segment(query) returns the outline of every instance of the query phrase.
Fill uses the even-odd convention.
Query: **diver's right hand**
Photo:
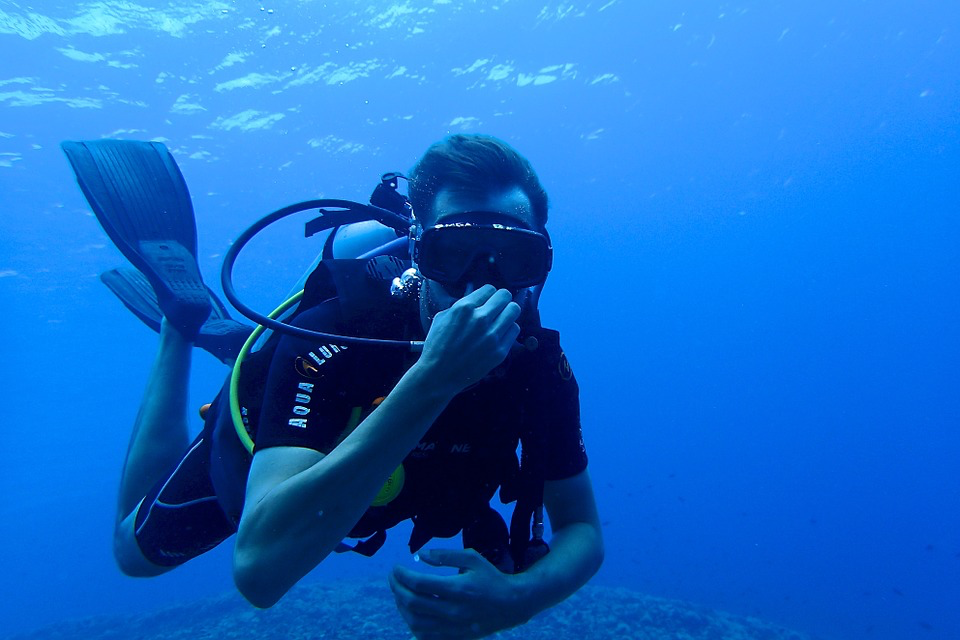
[[[513,301],[511,292],[487,284],[464,296],[447,309],[436,314],[427,335],[418,366],[427,367],[436,383],[450,385],[454,393],[458,393],[485,376],[505,359],[520,332],[517,322],[521,313],[521,307]]]

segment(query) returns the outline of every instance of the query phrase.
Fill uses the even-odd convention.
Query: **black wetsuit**
[[[405,478],[400,495],[384,506],[370,507],[349,535],[358,538],[379,534],[408,517],[415,521],[410,546],[414,551],[433,536],[450,537],[464,530],[465,542],[472,528],[481,528],[490,500],[500,486],[516,483],[518,475],[517,443],[522,440],[524,464],[536,458],[541,480],[558,480],[574,476],[586,468],[587,460],[581,436],[577,384],[554,331],[540,329],[537,333],[539,349],[515,355],[485,379],[455,397],[403,463]],[[329,453],[348,426],[362,420],[393,387],[412,362],[401,348],[347,344],[320,344],[283,336],[265,356],[244,364],[241,395],[257,450],[278,446],[298,446]],[[221,393],[207,417],[204,430],[178,465],[141,503],[136,521],[137,540],[145,556],[157,565],[174,566],[210,549],[237,530],[250,458],[232,429],[225,392]],[[318,330],[396,338],[416,319],[415,309],[398,310],[384,297],[383,313],[371,313],[369,308],[347,313],[338,299],[328,300],[298,315],[294,324]]]

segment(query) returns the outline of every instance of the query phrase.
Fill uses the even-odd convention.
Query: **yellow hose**
[[[241,366],[253,346],[266,329],[263,325],[258,325],[245,342],[235,362],[231,373],[229,389],[229,403],[232,421],[238,437],[248,453],[253,454],[254,444],[244,424],[239,402],[238,392]],[[371,504],[373,506],[383,506],[395,499],[403,488],[405,475],[402,463],[390,476]],[[267,316],[271,319],[275,319],[281,315],[301,300],[305,291],[301,290],[289,298]],[[359,424],[360,412],[356,411],[351,418],[351,424],[347,426],[350,431]],[[373,402],[377,406],[384,398],[379,398]]]
[[[266,329],[263,325],[258,325],[247,339],[237,357],[231,373],[229,389],[229,402],[231,415],[235,430],[241,442],[249,454],[253,454],[254,444],[244,424],[239,403],[238,392],[241,366],[253,346]],[[267,316],[271,319],[276,319],[295,304],[303,297],[304,291],[300,290],[284,302]]]

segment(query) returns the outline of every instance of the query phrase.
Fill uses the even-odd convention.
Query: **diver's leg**
[[[159,348],[134,425],[121,477],[116,519],[118,525],[130,515],[150,489],[167,474],[182,456],[189,443],[187,416],[188,387],[193,343],[185,339],[174,327],[164,320],[161,327]]]
[[[170,570],[211,549],[236,532],[236,523],[228,517],[221,507],[211,476],[212,455],[212,434],[202,431],[177,457],[175,461],[149,489],[127,516],[118,522],[114,538],[114,554],[118,565],[125,574],[137,577],[155,576]]]
[[[115,529],[113,544],[114,556],[118,566],[125,575],[133,577],[152,577],[169,571],[176,566],[161,566],[153,563],[144,555],[136,538],[136,528],[137,510],[135,509],[125,518],[118,523]]]

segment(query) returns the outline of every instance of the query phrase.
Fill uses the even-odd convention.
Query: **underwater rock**
[[[396,609],[393,598],[384,581],[339,581],[331,583],[299,585],[271,610],[255,610],[236,593],[142,614],[121,616],[104,616],[67,621],[14,636],[10,640],[181,640],[251,638],[262,640],[411,640],[411,635]],[[733,615],[678,601],[645,595],[629,589],[589,585],[560,605],[539,615],[526,625],[492,636],[504,640],[808,640],[809,636],[753,618]]]

